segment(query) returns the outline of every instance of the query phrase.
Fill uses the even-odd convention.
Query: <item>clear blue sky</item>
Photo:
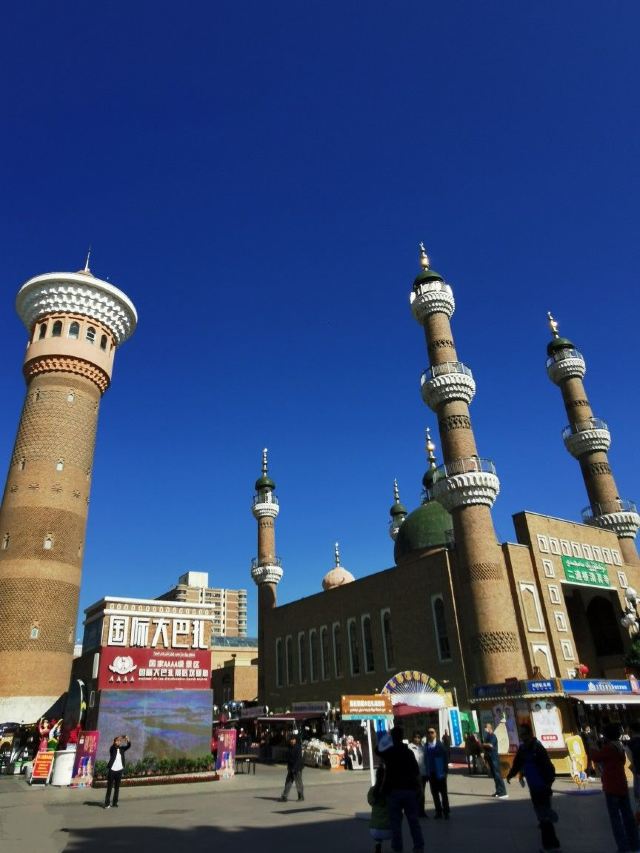
[[[452,322],[460,357],[473,369],[479,389],[471,411],[481,454],[496,460],[503,487],[493,514],[500,538],[514,540],[510,514],[525,509],[576,519],[587,500],[577,464],[565,451],[559,434],[566,420],[559,392],[545,376],[546,311],[551,308],[588,360],[587,387],[596,414],[609,422],[613,435],[611,459],[622,497],[638,498],[638,204],[640,149],[639,4],[580,2],[227,2],[27,3],[4,9],[2,159],[0,461],[9,459],[24,393],[20,365],[26,338],[12,305],[19,284],[36,273],[80,268],[88,244],[93,244],[93,272],[121,287],[139,308],[139,330],[117,355],[113,386],[102,403],[80,606],[106,595],[153,596],[166,590],[184,570],[209,570],[213,583],[250,588],[250,630],[255,629],[255,596],[249,573],[257,533],[249,506],[263,446],[269,446],[281,504],[276,543],[286,571],[278,593],[283,602],[317,591],[340,540],[344,564],[358,577],[393,564],[387,521],[395,475],[405,504],[416,507],[425,465],[423,429],[436,421],[419,397],[419,373],[428,364],[423,337],[408,308],[408,292],[418,268],[416,243],[424,238],[434,266],[453,285],[458,305]]]

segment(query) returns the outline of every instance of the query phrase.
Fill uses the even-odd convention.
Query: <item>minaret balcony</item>
[[[493,506],[500,489],[500,482],[493,461],[473,456],[456,460],[435,469],[430,490],[431,498],[438,501],[448,511],[464,506],[479,505]]]
[[[582,518],[584,523],[612,531],[618,538],[630,538],[634,539],[640,526],[640,515],[634,502],[620,499],[608,502],[591,505],[582,510]]]
[[[427,317],[435,313],[444,313],[449,319],[455,311],[455,301],[451,287],[438,279],[421,283],[414,288],[410,295],[410,303],[412,312],[415,318],[420,324],[424,324]]]
[[[271,492],[259,492],[253,496],[252,513],[256,519],[267,517],[276,518],[279,513],[279,505],[277,497]]]
[[[570,424],[563,429],[562,436],[566,449],[576,458],[580,458],[586,454],[596,452],[607,452],[612,441],[607,423],[597,418],[590,418],[585,420]]]
[[[254,582],[258,585],[265,583],[278,584],[283,576],[283,571],[280,558],[276,557],[272,557],[268,562],[263,562],[258,558],[253,558],[251,566],[251,575]]]
[[[548,358],[546,364],[548,375],[552,382],[558,385],[567,379],[572,378],[583,378],[586,372],[586,363],[581,353],[575,349],[563,349],[558,351]]]
[[[433,411],[437,411],[441,404],[455,400],[462,400],[469,405],[475,394],[476,386],[470,369],[460,362],[444,362],[444,363],[432,366],[424,371],[421,377],[421,392],[423,400]]]

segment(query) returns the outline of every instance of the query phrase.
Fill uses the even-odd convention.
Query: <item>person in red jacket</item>
[[[627,779],[624,771],[626,755],[620,740],[620,727],[616,724],[609,724],[603,729],[604,743],[600,748],[591,749],[589,755],[592,760],[601,765],[602,785],[614,837],[619,851],[640,851],[640,839],[637,826],[630,803]]]

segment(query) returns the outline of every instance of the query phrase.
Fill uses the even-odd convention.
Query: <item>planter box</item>
[[[163,775],[132,777],[123,778],[121,781],[121,787],[169,784],[179,784],[212,781],[216,781],[220,778],[214,770],[209,772],[193,773],[187,773],[168,775]],[[93,779],[93,788],[106,788],[107,784],[106,779],[97,780]]]

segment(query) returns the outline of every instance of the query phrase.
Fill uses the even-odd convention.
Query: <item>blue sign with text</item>
[[[582,679],[577,679],[573,680],[562,680],[561,682],[564,692],[570,694],[627,694],[633,692],[631,683],[627,680]]]

